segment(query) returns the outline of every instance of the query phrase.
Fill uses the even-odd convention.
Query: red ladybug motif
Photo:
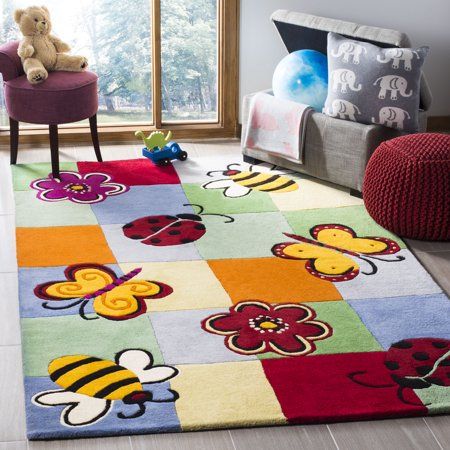
[[[388,370],[393,383],[389,383],[376,385],[366,383],[360,378],[368,372],[354,372],[349,374],[349,378],[356,383],[366,387],[381,388],[397,387],[397,394],[399,399],[405,403],[415,405],[420,405],[405,398],[405,390],[425,389],[433,385],[440,386],[450,386],[450,340],[438,338],[414,338],[402,340],[391,345],[386,354],[385,360],[384,364]]]
[[[126,224],[122,227],[124,235],[129,238],[135,240],[140,240],[144,245],[159,246],[175,246],[189,243],[199,240],[206,232],[206,228],[202,221],[202,216],[217,216],[224,217],[228,219],[225,223],[235,222],[233,218],[229,216],[221,214],[203,214],[204,209],[202,206],[193,204],[185,204],[182,206],[195,206],[199,208],[198,214],[185,213],[174,215],[166,215],[148,216],[140,218]]]

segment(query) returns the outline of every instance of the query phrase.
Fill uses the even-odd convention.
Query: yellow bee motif
[[[283,175],[283,172],[274,170],[276,166],[259,165],[250,167],[248,171],[242,171],[238,169],[232,169],[233,166],[241,166],[235,163],[228,165],[226,171],[211,171],[206,174],[211,177],[212,174],[218,172],[228,178],[213,181],[203,184],[203,189],[224,189],[224,196],[231,198],[236,198],[246,196],[253,190],[271,193],[281,193],[294,191],[298,189],[298,184],[293,180]],[[255,166],[258,170],[253,170]]]
[[[178,374],[178,370],[170,366],[153,366],[153,355],[145,350],[135,349],[128,349],[116,354],[115,361],[84,355],[69,355],[60,357],[50,362],[48,369],[49,377],[63,390],[52,390],[39,393],[32,398],[33,403],[39,406],[50,406],[67,405],[61,415],[61,424],[68,426],[84,426],[92,424],[98,421],[109,413],[114,401],[121,401],[125,404],[136,404],[139,409],[131,415],[127,416],[121,412],[116,415],[122,419],[130,419],[142,416],[145,412],[145,402],[151,402],[160,403],[173,402],[179,398],[177,391],[168,389],[169,399],[155,399],[151,390],[146,390],[143,385],[165,382]]]

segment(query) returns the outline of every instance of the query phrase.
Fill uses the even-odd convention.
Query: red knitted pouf
[[[384,142],[374,152],[367,165],[363,186],[363,196],[366,208],[374,220],[382,226],[400,236],[416,239],[431,240],[450,240],[450,135],[431,133],[423,133],[404,136]]]

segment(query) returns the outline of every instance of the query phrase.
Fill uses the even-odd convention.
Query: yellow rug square
[[[260,361],[246,361],[242,362],[224,363],[204,365],[183,365],[177,366],[180,374],[171,381],[171,388],[184,394],[176,401],[176,407],[181,426],[184,431],[209,428],[221,428],[249,426],[285,424],[286,420],[274,392],[265,375]]]
[[[228,308],[232,305],[232,301],[211,269],[206,261],[180,261],[176,262],[134,263],[121,263],[120,267],[125,274],[137,267],[141,267],[142,271],[139,276],[143,279],[150,280],[156,280],[165,284],[171,287],[173,291],[170,295],[162,299],[156,299],[147,302],[147,311],[167,311],[224,307]]]
[[[273,201],[280,211],[290,211],[310,209],[329,208],[348,206],[363,205],[363,200],[349,194],[349,189],[341,187],[337,187],[328,183],[317,180],[313,181],[306,179],[301,179],[299,182],[299,189],[294,191],[280,194],[278,193],[269,194]]]

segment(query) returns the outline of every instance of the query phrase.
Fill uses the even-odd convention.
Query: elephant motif
[[[392,48],[384,51],[384,60],[381,55],[377,55],[377,61],[383,63],[388,63],[392,60],[392,68],[397,69],[400,67],[400,62],[403,61],[405,71],[412,71],[412,62],[415,56],[420,60],[419,52],[409,49],[402,49]]]
[[[341,119],[347,119],[352,121],[356,121],[356,114],[361,114],[361,113],[358,107],[352,103],[346,100],[340,99],[335,99],[328,108],[325,113],[332,117],[337,117]]]
[[[400,108],[396,107],[387,106],[380,109],[379,112],[379,120],[377,121],[375,117],[372,117],[372,122],[376,124],[384,125],[388,127],[400,129],[404,129],[404,121],[407,119],[411,119],[410,114],[406,111]]]
[[[331,72],[330,77],[330,82],[332,85],[332,90],[337,93],[340,85],[340,93],[347,93],[348,88],[354,91],[360,91],[362,87],[361,83],[356,84],[356,76],[354,72],[350,70],[346,69],[338,69]]]
[[[353,64],[360,64],[360,57],[363,53],[367,55],[367,49],[363,46],[351,41],[341,42],[336,52],[331,51],[331,56],[337,58],[341,58],[343,55],[342,61],[347,63],[350,62],[350,56]]]
[[[406,91],[408,84],[407,80],[401,76],[395,75],[389,75],[378,78],[374,83],[374,85],[380,85],[380,91],[378,96],[380,99],[384,99],[388,91],[390,91],[390,100],[397,100],[397,95],[399,92],[401,96],[405,97],[409,97],[413,94],[411,89],[408,94]]]

